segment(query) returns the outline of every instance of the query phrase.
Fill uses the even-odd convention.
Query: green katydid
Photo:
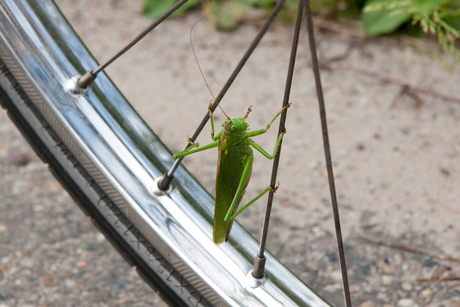
[[[198,143],[193,144],[184,150],[178,153],[173,155],[174,159],[181,158],[185,156],[209,149],[218,147],[219,154],[217,164],[215,208],[213,232],[213,240],[216,245],[227,241],[232,227],[233,219],[249,206],[269,191],[275,192],[277,188],[268,187],[253,199],[237,211],[239,205],[244,195],[251,176],[253,160],[253,152],[251,146],[258,151],[268,159],[273,159],[277,151],[282,138],[285,132],[280,133],[277,139],[274,150],[272,155],[268,154],[261,146],[251,139],[251,138],[265,133],[277,117],[291,105],[289,104],[279,110],[265,128],[248,133],[249,127],[245,120],[251,111],[252,106],[248,108],[246,115],[240,118],[232,119],[228,118],[222,125],[223,129],[215,136],[213,115],[210,103],[208,108],[212,129],[211,136],[214,142],[202,147],[198,148]]]

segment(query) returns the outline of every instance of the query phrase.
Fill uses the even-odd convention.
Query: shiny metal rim
[[[173,162],[170,152],[141,119],[105,74],[101,74],[88,91],[75,91],[75,78],[97,64],[55,6],[51,0],[5,0],[0,5],[0,56],[32,102],[67,147],[105,194],[141,233],[145,238],[204,299],[200,301],[192,291],[185,291],[174,282],[170,284],[190,305],[241,306],[330,306],[304,284],[271,255],[267,254],[266,280],[254,280],[251,275],[252,261],[258,249],[257,241],[236,222],[230,242],[216,247],[212,242],[212,229],[213,199],[189,173],[181,166],[176,173],[174,186],[167,194],[154,189],[159,178]],[[119,217],[108,211],[109,205],[101,195],[88,195],[119,233],[127,233],[128,227],[120,221]],[[169,273],[165,272],[149,250],[139,250],[139,254],[168,282]],[[32,122],[37,120],[26,105],[17,105],[25,117]],[[13,95],[18,95],[2,75],[0,84]],[[88,190],[88,180],[76,178],[82,188]],[[72,165],[67,165],[67,171],[77,177]]]

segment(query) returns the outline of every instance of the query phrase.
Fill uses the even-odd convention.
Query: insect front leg
[[[283,113],[286,109],[290,107],[291,103],[289,103],[278,111],[277,113],[267,125],[265,128],[247,133],[248,137],[252,137],[263,134],[269,129],[271,125],[276,119],[279,115]]]
[[[176,159],[181,158],[188,155],[198,152],[213,148],[218,147],[219,145],[220,140],[216,140],[216,141],[206,145],[202,147],[191,150],[189,150],[199,144],[195,144],[188,148],[180,152],[173,155],[173,158]]]
[[[273,159],[276,154],[278,150],[279,145],[283,137],[286,132],[282,132],[279,136],[275,145],[275,147],[272,155],[271,155],[264,150],[260,145],[251,139],[248,139],[247,142],[254,148],[267,158],[271,160],[272,159]]]
[[[210,102],[208,106],[208,110],[210,118],[211,124],[211,129],[212,129],[211,133],[211,137],[214,141],[219,140],[223,133],[223,130],[221,130],[215,137],[215,133],[214,122],[213,113],[211,107],[212,107],[212,103]]]
[[[193,149],[194,148],[199,147],[199,143],[191,142],[193,141],[189,140],[189,143],[192,145],[183,150],[183,152],[187,152]]]

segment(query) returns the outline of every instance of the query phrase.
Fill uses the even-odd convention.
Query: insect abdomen
[[[214,218],[214,228],[213,239],[215,244],[219,244],[227,241],[233,222],[233,220],[225,222],[224,219],[236,193],[244,168],[244,161],[243,156],[248,154],[241,151],[241,146],[231,146],[227,151],[219,150],[219,162],[216,179],[216,204]],[[238,205],[241,201],[245,192],[249,179],[249,177],[245,183],[244,188],[237,201]],[[236,206],[232,213],[236,212],[238,206]]]

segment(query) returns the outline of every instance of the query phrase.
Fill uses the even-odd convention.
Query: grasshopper
[[[249,126],[245,120],[249,115],[252,106],[248,108],[246,115],[240,118],[230,119],[227,115],[227,119],[222,125],[223,129],[215,136],[213,115],[210,102],[208,109],[212,128],[211,137],[214,142],[202,147],[198,148],[199,144],[195,142],[189,147],[178,153],[173,155],[174,160],[191,154],[217,147],[219,154],[217,163],[215,207],[213,230],[213,241],[217,245],[227,241],[233,224],[235,217],[269,191],[275,192],[278,187],[274,188],[268,187],[253,199],[238,210],[237,209],[243,198],[251,176],[254,156],[251,147],[255,149],[268,159],[273,159],[285,132],[280,133],[277,139],[274,150],[272,155],[266,152],[261,146],[251,139],[251,138],[265,133],[278,116],[290,106],[289,104],[279,110],[264,129],[248,132]]]

